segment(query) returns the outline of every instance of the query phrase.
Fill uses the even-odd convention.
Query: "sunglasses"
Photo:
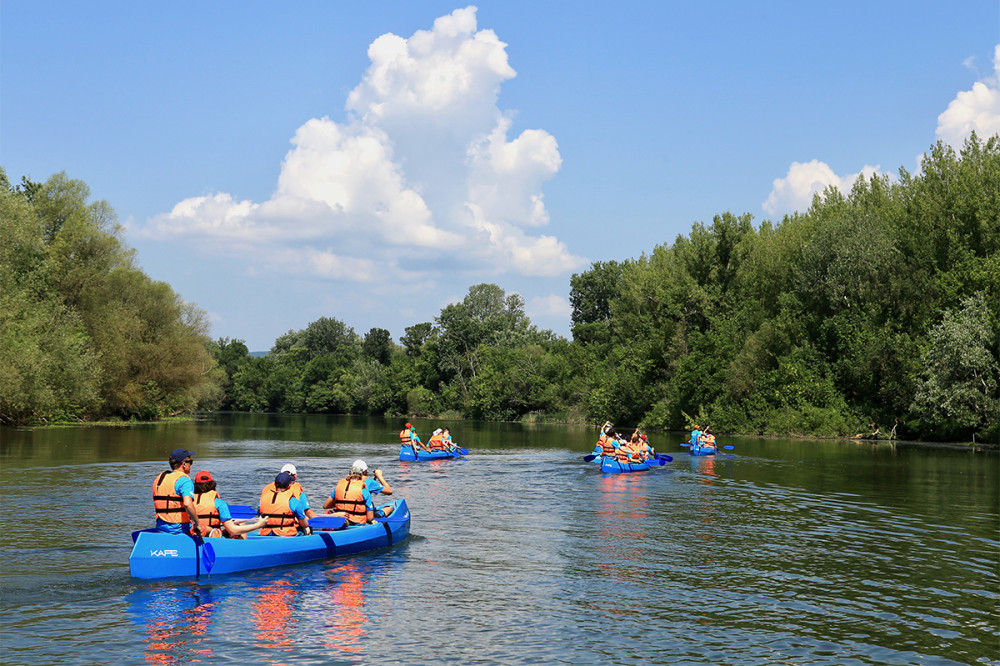
[[[194,460],[190,459],[185,459],[187,460],[181,461],[185,464],[192,464]]]

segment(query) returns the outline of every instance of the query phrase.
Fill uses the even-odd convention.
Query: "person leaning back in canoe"
[[[153,481],[152,490],[156,520],[157,531],[175,534],[182,534],[187,531],[189,525],[194,524],[194,534],[199,535],[197,511],[194,500],[195,491],[193,482],[189,476],[194,453],[181,447],[172,451],[169,457],[170,470],[163,471]]]
[[[400,431],[399,436],[402,445],[411,446],[416,454],[416,450],[418,446],[425,451],[431,451],[428,447],[421,443],[420,439],[411,423],[405,423],[404,429]]]
[[[699,439],[701,435],[700,425],[695,424],[691,432],[690,441],[690,446],[699,446]]]
[[[203,470],[197,473],[194,478],[195,503],[200,530],[202,535],[206,537],[246,538],[246,534],[265,526],[266,518],[260,517],[251,521],[233,521],[228,505],[220,496],[216,489],[217,485],[210,472]]]
[[[274,482],[263,489],[258,507],[258,513],[267,519],[266,525],[261,528],[260,536],[295,536],[299,534],[307,535],[312,533],[300,501],[293,493],[290,486],[294,481],[293,476],[286,472],[280,472],[275,478]]]
[[[340,480],[334,490],[324,503],[324,509],[332,509],[331,514],[335,516],[344,516],[350,524],[362,524],[373,521],[375,509],[370,492],[363,478],[368,466],[362,460],[357,460],[353,464],[347,477]]]
[[[372,473],[374,478],[368,476],[368,465],[362,460],[356,460],[352,465],[352,469],[363,470],[362,477],[369,492],[372,497],[373,505],[375,500],[374,496],[378,494],[388,495],[392,495],[392,488],[387,482],[381,469],[375,468]],[[385,517],[391,514],[393,507],[392,503],[388,503],[380,506],[375,507],[374,514],[377,517]]]

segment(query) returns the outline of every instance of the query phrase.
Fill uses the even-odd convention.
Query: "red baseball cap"
[[[198,472],[195,476],[195,482],[201,483],[213,481],[212,475],[207,471],[202,470]]]

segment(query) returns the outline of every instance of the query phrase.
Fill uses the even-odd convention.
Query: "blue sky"
[[[774,220],[808,205],[812,192],[829,184],[848,187],[858,173],[917,171],[919,156],[939,139],[958,146],[972,128],[984,136],[1000,132],[1000,2],[977,0],[961,2],[561,2],[486,1],[471,5],[431,1],[150,3],[115,1],[0,3],[0,162],[13,182],[26,175],[37,181],[64,170],[114,207],[143,270],[210,314],[213,336],[245,340],[251,350],[267,350],[278,336],[325,316],[339,318],[362,335],[374,326],[388,329],[397,340],[406,326],[431,320],[480,281],[522,294],[533,323],[569,337],[569,278],[595,261],[636,258],[726,211]]]

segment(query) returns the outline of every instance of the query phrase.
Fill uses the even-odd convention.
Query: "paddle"
[[[693,446],[689,443],[683,442],[679,444],[682,447],[689,447]]]
[[[343,516],[316,516],[309,519],[309,526],[315,529],[326,529],[335,530],[344,527],[346,520]]]
[[[734,450],[734,446],[730,445],[725,445],[720,448],[722,448],[726,450]]]
[[[602,455],[604,454],[591,454],[589,455],[585,455],[583,458],[585,461],[590,462],[596,459]]]
[[[673,457],[666,454],[655,454],[656,459],[660,460],[664,462],[671,462],[673,461]]]
[[[204,565],[205,573],[209,574],[216,559],[216,555],[212,545],[204,542],[203,538],[199,535],[191,535],[196,544],[196,577],[200,577],[201,566]]]
[[[257,517],[257,509],[247,505],[229,504],[230,514],[233,519],[247,519]]]

